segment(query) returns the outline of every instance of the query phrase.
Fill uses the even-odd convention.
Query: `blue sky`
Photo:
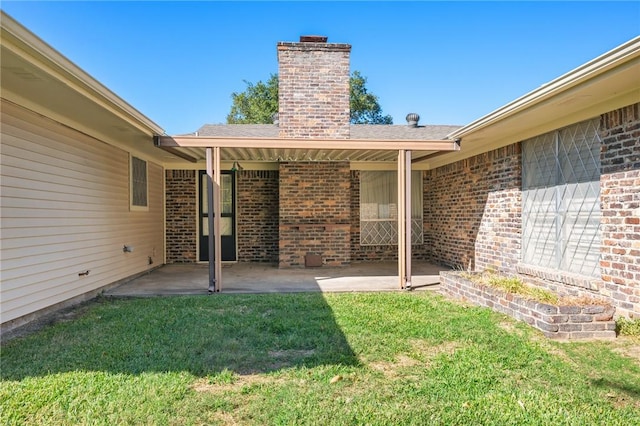
[[[614,2],[459,2],[364,2],[284,2],[280,1],[120,2],[43,2],[2,0],[3,10],[171,134],[192,132],[205,123],[223,123],[231,105],[231,92],[245,90],[245,81],[267,80],[271,73],[277,73],[276,42],[297,40],[301,34],[327,35],[330,42],[352,44],[351,71],[358,70],[368,79],[367,88],[378,96],[384,113],[392,116],[395,124],[403,124],[407,113],[416,111],[421,117],[421,124],[467,124],[625,42],[640,35],[640,1]]]

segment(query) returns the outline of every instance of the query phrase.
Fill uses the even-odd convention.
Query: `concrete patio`
[[[381,263],[357,263],[347,267],[333,268],[280,269],[271,264],[241,263],[223,264],[221,292],[226,293],[319,292],[396,291],[400,291],[397,272],[397,262],[383,262]],[[104,296],[123,297],[134,296],[204,295],[208,294],[208,264],[172,264],[166,265],[106,291]],[[439,272],[450,269],[442,266],[418,262],[413,262],[412,290],[437,290],[440,281]]]

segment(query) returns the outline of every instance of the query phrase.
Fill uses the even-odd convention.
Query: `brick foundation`
[[[301,224],[299,225],[280,225],[280,267],[304,267],[306,254],[320,255],[322,265],[333,266],[349,266],[349,224]]]
[[[444,291],[450,296],[457,299],[466,301],[475,305],[487,307],[515,318],[541,330],[546,337],[553,339],[612,339],[616,337],[616,325],[613,319],[615,308],[604,304],[557,306],[531,300],[487,286],[480,286],[467,279],[463,278],[459,272],[440,272],[441,284]]]

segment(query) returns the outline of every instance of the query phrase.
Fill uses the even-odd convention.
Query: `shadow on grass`
[[[599,388],[616,390],[626,394],[633,399],[640,400],[640,386],[636,386],[631,384],[626,384],[615,381],[609,379],[601,378],[596,379],[591,379],[591,384]]]
[[[86,306],[76,318],[59,322],[31,335],[13,340],[3,345],[0,357],[2,367],[1,376],[3,380],[19,380],[26,377],[81,370],[131,374],[158,372],[187,371],[197,376],[204,376],[227,370],[240,374],[262,373],[294,367],[313,367],[321,365],[358,365],[358,360],[335,321],[332,311],[321,293],[295,294],[225,295],[130,299],[100,299]]]

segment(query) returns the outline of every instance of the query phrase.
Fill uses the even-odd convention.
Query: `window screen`
[[[147,176],[147,162],[132,155],[131,160],[131,205],[134,207],[148,207]]]
[[[524,263],[557,269],[589,276],[599,277],[600,241],[600,140],[598,134],[599,119],[593,119],[550,133],[523,142],[523,208],[522,212],[523,226],[522,246]]]
[[[360,245],[390,245],[398,243],[398,194],[397,173],[393,171],[360,171]],[[411,190],[412,194],[412,244],[421,244],[423,240],[423,222],[422,218],[423,206],[422,175],[420,171],[414,171],[411,178],[412,184]]]

